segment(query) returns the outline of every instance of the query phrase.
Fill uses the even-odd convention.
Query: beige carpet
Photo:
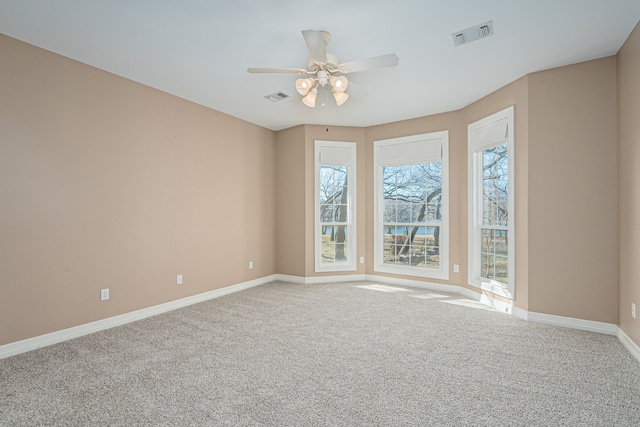
[[[406,425],[465,426],[640,426],[640,365],[614,337],[525,322],[461,298],[422,290],[361,282],[323,285],[300,285],[276,282],[0,361],[0,426],[42,425],[235,425],[310,426]]]

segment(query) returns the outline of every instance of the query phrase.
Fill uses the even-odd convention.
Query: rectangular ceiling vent
[[[453,33],[452,36],[455,46],[459,46],[463,44],[469,43],[473,41],[493,35],[493,24],[492,20],[487,22],[479,25],[460,31]]]
[[[277,102],[290,97],[290,95],[288,95],[282,92],[278,92],[265,96],[265,98],[273,102]]]

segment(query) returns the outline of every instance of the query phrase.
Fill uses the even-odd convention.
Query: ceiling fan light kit
[[[309,78],[304,78],[306,79],[300,79],[296,80],[296,89],[299,94],[303,96],[304,96],[310,91],[314,84],[313,79]]]
[[[337,106],[341,106],[349,98],[349,94],[348,94],[344,92],[335,93],[334,91],[333,95],[335,99]]]
[[[305,105],[311,108],[315,107],[318,90],[318,86],[324,88],[328,85],[338,106],[343,105],[350,96],[347,92],[349,82],[344,74],[378,68],[397,66],[399,60],[396,54],[389,54],[340,64],[336,56],[326,52],[326,45],[332,36],[326,31],[304,30],[302,33],[310,53],[310,57],[307,64],[307,69],[283,68],[250,68],[246,70],[250,73],[293,73],[305,75],[310,77],[296,79],[295,85],[296,91],[302,96],[302,100]]]
[[[306,105],[311,108],[315,107],[317,95],[317,90],[315,87],[310,91],[302,98],[302,102]]]

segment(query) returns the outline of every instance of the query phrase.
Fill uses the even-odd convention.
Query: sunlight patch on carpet
[[[432,293],[428,293],[430,294],[422,294],[410,295],[411,297],[421,299],[426,299],[445,298],[449,298],[450,296],[451,295],[447,295]]]
[[[389,286],[383,285],[372,284],[370,285],[360,285],[356,286],[356,287],[364,289],[373,290],[383,292],[412,292],[412,291],[408,289]]]
[[[452,300],[445,300],[439,301],[449,304],[463,306],[473,308],[490,311],[496,311],[495,309],[487,305],[480,302],[471,300],[463,299],[454,299]]]

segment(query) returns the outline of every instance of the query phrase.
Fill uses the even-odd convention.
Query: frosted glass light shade
[[[317,95],[317,91],[315,88],[310,91],[309,91],[307,95],[302,98],[302,102],[306,105],[311,108],[315,107]]]
[[[330,78],[330,83],[335,93],[341,93],[343,92],[347,89],[348,85],[348,81],[346,77],[345,76],[341,76],[337,77],[335,76]]]
[[[298,79],[296,80],[296,84],[295,86],[298,93],[303,96],[307,95],[312,88],[313,86],[313,79],[309,78],[305,78],[307,79]]]
[[[335,99],[337,105],[340,106],[346,102],[349,97],[349,95],[348,94],[344,92],[339,92],[341,93],[333,93],[333,95]]]

